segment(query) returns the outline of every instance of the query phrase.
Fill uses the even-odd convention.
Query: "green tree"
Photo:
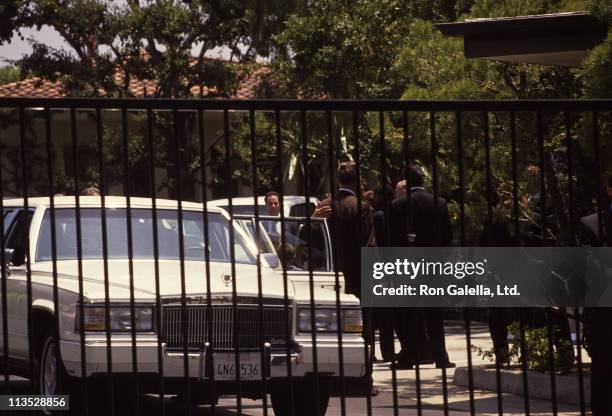
[[[19,70],[11,66],[5,66],[0,68],[0,85],[17,81],[20,79],[20,74]]]
[[[5,0],[0,5],[0,44],[5,41],[10,40],[13,35],[15,28],[15,22],[22,0]]]
[[[304,14],[294,15],[288,19],[285,30],[275,38],[278,44],[286,45],[291,56],[279,57],[274,63],[279,75],[286,84],[285,94],[294,96],[299,94],[311,97],[325,96],[331,98],[367,98],[399,96],[401,89],[390,76],[390,70],[397,53],[397,49],[406,35],[411,16],[407,13],[407,1],[403,0],[346,1],[330,0],[322,0],[311,3]]]
[[[235,89],[241,76],[246,75],[251,68],[234,63],[253,63],[255,55],[268,55],[270,32],[263,30],[266,20],[285,19],[272,13],[287,13],[288,7],[295,7],[293,1],[282,7],[273,1],[182,1],[166,0],[146,1],[130,0],[123,4],[102,0],[22,0],[8,3],[5,7],[7,24],[6,35],[0,34],[0,42],[8,40],[12,32],[27,28],[38,28],[48,24],[61,36],[68,46],[68,50],[54,49],[42,40],[30,39],[33,52],[16,62],[24,76],[39,76],[53,81],[60,80],[69,95],[88,96],[130,96],[129,82],[135,79],[156,80],[156,89],[151,95],[158,97],[186,97],[191,95],[192,88],[205,87],[205,96],[229,96]],[[218,48],[226,48],[230,55],[228,60],[207,59],[205,54]],[[116,77],[118,68],[122,77]]]
[[[585,96],[592,98],[612,98],[612,3],[601,1],[595,2],[591,5],[591,13],[607,24],[609,31],[606,40],[591,51],[583,66],[578,72],[583,79],[585,90]]]

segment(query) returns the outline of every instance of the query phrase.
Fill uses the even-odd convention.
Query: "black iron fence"
[[[359,308],[349,252],[365,242],[349,240],[339,232],[345,208],[329,203],[330,212],[319,211],[319,203],[339,196],[338,167],[354,161],[356,181],[349,191],[357,196],[354,213],[382,211],[377,236],[379,246],[391,244],[390,209],[394,198],[410,198],[416,184],[448,204],[452,245],[610,246],[612,182],[612,101],[289,101],[58,99],[0,99],[0,197],[4,226],[0,231],[2,274],[2,364],[5,394],[69,395],[74,414],[145,414],[199,414],[198,404],[228,407],[227,394],[236,412],[289,415],[324,414],[329,405],[343,415],[355,411],[421,414],[432,409],[448,415],[462,400],[464,411],[477,415],[482,358],[490,360],[494,372],[497,413],[503,415],[507,397],[502,389],[510,362],[517,366],[524,403],[520,412],[529,414],[534,399],[529,378],[547,374],[550,414],[566,413],[565,397],[559,397],[559,383],[574,383],[577,399],[571,410],[578,414],[608,415],[607,393],[611,379],[609,310],[584,308],[411,310],[408,314]],[[453,360],[465,362],[468,390],[454,390],[450,385]],[[463,346],[443,359],[427,355],[445,340]],[[403,343],[415,343],[417,355],[407,360],[397,349],[394,331]],[[423,390],[430,383],[440,386],[441,405],[432,405]],[[473,331],[482,329],[494,346],[474,346]],[[439,341],[432,323],[444,320],[452,326]],[[281,204],[277,212],[260,198],[270,192]],[[424,183],[414,184],[410,166],[417,164]],[[379,353],[394,364],[372,363]],[[262,400],[255,406],[243,404],[250,398]],[[439,234],[429,241],[442,243]]]

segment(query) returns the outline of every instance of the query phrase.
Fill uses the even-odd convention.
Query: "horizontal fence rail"
[[[421,100],[417,101],[403,100],[284,100],[280,99],[268,100],[236,100],[226,99],[222,100],[206,99],[160,99],[156,98],[138,99],[74,98],[9,98],[1,97],[0,106],[17,108],[22,107],[77,108],[86,109],[91,108],[110,109],[115,108],[165,110],[169,109],[192,110],[212,110],[297,111],[301,110],[312,111],[428,111],[534,111],[538,110],[555,111],[610,111],[610,100],[582,99],[528,100]]]
[[[208,405],[212,414],[302,415],[347,414],[438,414],[465,413],[609,415],[610,358],[612,308],[566,305],[534,307],[363,307],[361,248],[486,247],[610,247],[612,232],[612,100],[418,101],[374,100],[207,100],[68,98],[56,99],[0,98],[0,208],[1,320],[0,358],[4,398],[35,394],[45,413],[62,412],[43,399],[68,396],[71,414],[198,415]]]

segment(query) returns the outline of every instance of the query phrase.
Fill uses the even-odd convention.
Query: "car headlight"
[[[334,308],[315,308],[315,324],[316,332],[338,332],[338,327],[337,310]],[[348,308],[342,310],[342,317],[341,321],[342,327],[342,332],[355,333],[362,333],[362,317],[360,308]],[[298,327],[300,332],[312,332],[311,321],[311,308],[300,308],[298,311]]]
[[[132,331],[132,323],[130,306],[111,306],[109,310],[110,326],[110,331],[117,332],[128,332]],[[84,316],[84,325],[85,331],[106,331],[105,318],[105,306],[83,306]],[[153,332],[153,307],[147,306],[134,306],[135,314],[135,332]],[[75,323],[76,332],[80,330],[80,325],[79,308],[77,308]]]

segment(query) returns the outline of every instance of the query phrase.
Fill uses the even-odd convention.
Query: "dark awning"
[[[567,66],[579,66],[589,50],[606,39],[607,29],[603,24],[587,12],[572,12],[567,13],[479,19],[462,22],[438,24],[435,25],[445,36],[464,37],[464,53],[467,58],[487,58],[508,62],[541,64]]]

